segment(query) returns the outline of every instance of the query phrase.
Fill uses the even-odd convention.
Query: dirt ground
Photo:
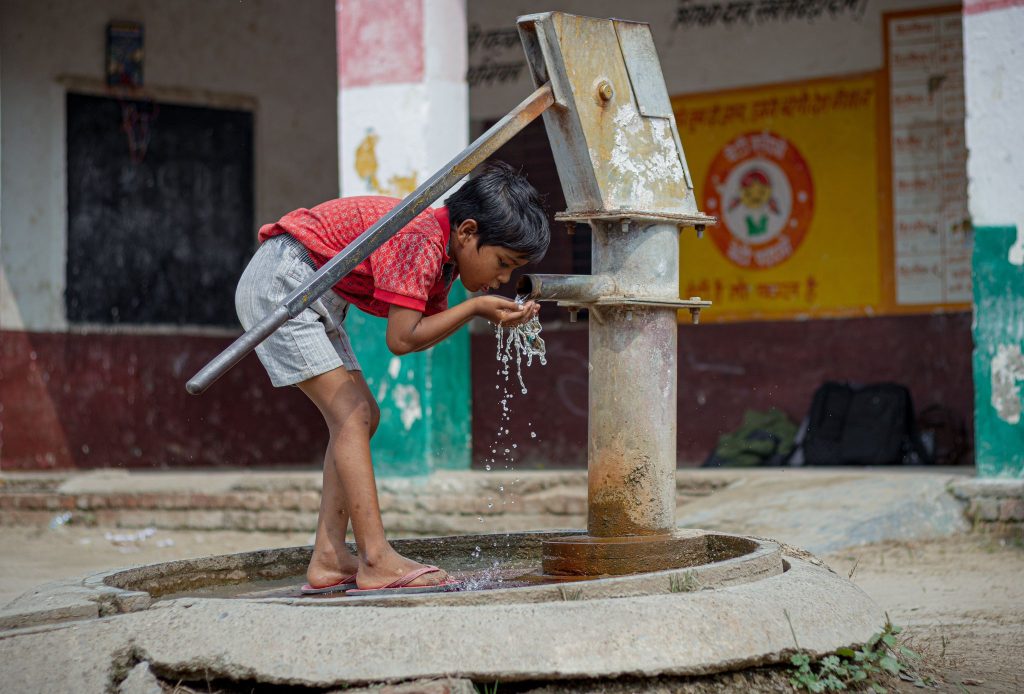
[[[934,541],[910,543],[880,543],[822,557],[837,573],[848,576],[886,609],[893,623],[904,627],[905,644],[924,656],[923,671],[946,683],[939,689],[955,692],[1024,692],[1024,541],[1003,540],[977,535],[965,535]]]
[[[904,627],[905,644],[924,656],[920,671],[937,682],[934,690],[953,692],[1024,692],[1024,543],[968,534],[934,541],[869,545],[821,557],[839,574],[848,576],[887,610],[893,623]],[[0,605],[42,582],[108,569],[194,556],[307,544],[312,540],[306,533],[189,532],[157,530],[150,534],[127,530],[63,526],[55,529],[0,528]],[[786,679],[756,676],[742,687],[748,691],[775,691]],[[909,683],[901,683],[904,691],[920,691]],[[670,685],[667,690],[698,691],[687,685],[679,689]]]

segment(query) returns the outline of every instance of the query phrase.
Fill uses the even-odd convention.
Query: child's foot
[[[313,587],[321,587],[334,585],[342,582],[356,574],[360,566],[358,558],[352,554],[346,553],[343,557],[325,556],[330,553],[322,553],[314,549],[313,555],[307,569],[306,576],[308,584]]]
[[[417,570],[426,566],[407,558],[390,549],[378,557],[368,558],[360,564],[357,575],[357,583],[360,589],[372,589],[386,586]],[[443,570],[428,572],[409,583],[405,587],[418,587],[439,585],[449,580],[449,575]]]

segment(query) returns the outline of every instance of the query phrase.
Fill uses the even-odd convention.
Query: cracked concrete
[[[163,690],[159,682],[151,670],[148,662],[143,661],[133,667],[126,678],[121,682],[118,690],[118,694],[163,694]]]
[[[154,673],[165,678],[213,678],[297,686],[324,687],[449,676],[491,681],[703,674],[782,660],[795,647],[790,622],[803,649],[819,654],[868,638],[885,619],[879,608],[857,587],[822,567],[791,556],[788,572],[746,584],[711,590],[637,597],[519,604],[421,607],[357,607],[341,610],[234,600],[181,598],[140,612],[0,635],[0,680],[25,693],[67,690],[107,692],[119,675],[117,660],[125,652],[148,662]]]

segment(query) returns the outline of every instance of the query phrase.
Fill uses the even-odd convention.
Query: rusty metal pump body
[[[553,12],[519,17],[518,26],[535,84],[551,84],[555,103],[542,114],[569,209],[555,216],[569,224],[585,223],[592,227],[592,276],[530,275],[522,279],[520,291],[542,301],[555,301],[573,311],[584,308],[589,312],[588,533],[545,542],[544,574],[583,577],[665,569],[680,565],[686,550],[675,529],[677,311],[688,308],[694,316],[710,302],[679,299],[678,234],[687,227],[699,230],[716,220],[700,213],[649,26],[643,23],[583,17]]]

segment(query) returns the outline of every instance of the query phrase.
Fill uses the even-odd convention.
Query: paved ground
[[[1020,541],[1000,541],[984,535],[968,535],[939,477],[911,481],[893,474],[874,477],[839,473],[752,475],[705,498],[690,499],[681,509],[680,517],[689,524],[772,537],[817,551],[839,574],[851,577],[888,612],[894,623],[905,626],[908,644],[925,655],[924,668],[940,683],[939,691],[1024,692],[1024,547]],[[277,533],[122,529],[72,526],[49,528],[0,528],[0,604],[45,581],[119,567],[193,556],[308,544],[310,533]],[[773,691],[752,686],[749,691]],[[699,691],[672,687],[670,691]]]
[[[18,595],[44,582],[111,569],[214,554],[221,554],[311,544],[311,533],[279,533],[224,531],[213,532],[157,530],[147,537],[146,532],[132,529],[64,526],[53,530],[46,528],[0,527],[0,607]]]
[[[953,480],[961,479],[964,468],[854,469],[774,468],[731,472],[735,476],[728,485],[705,497],[692,499],[678,510],[678,525],[769,537],[820,554],[859,545],[890,540],[917,540],[941,537],[968,530],[963,507],[947,490]]]

